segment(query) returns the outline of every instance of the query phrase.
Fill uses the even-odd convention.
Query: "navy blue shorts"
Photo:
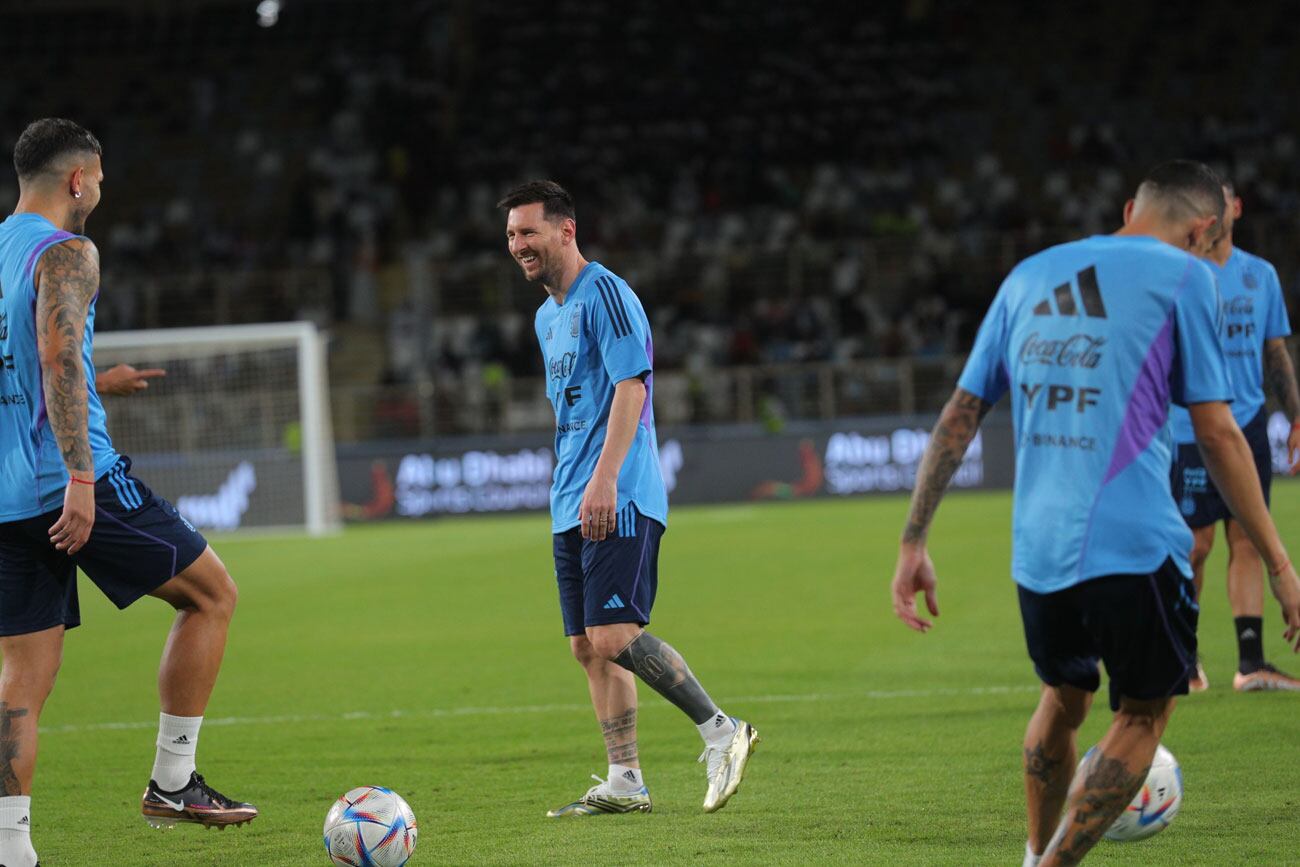
[[[562,618],[566,636],[583,635],[586,627],[622,623],[648,625],[657,590],[657,560],[664,526],[640,514],[633,504],[619,512],[615,533],[598,542],[583,539],[579,527],[553,535],[553,549]]]
[[[47,530],[60,519],[61,509],[35,517],[0,524],[0,636],[28,634],[61,625],[68,629],[80,624],[76,576],[78,566],[120,610],[153,591],[194,562],[208,546],[206,540],[166,500],[154,494],[143,482],[129,475],[130,459],[123,458],[95,484],[96,516],[89,540],[74,556],[54,549]]]
[[[1019,598],[1028,651],[1040,679],[1050,686],[1070,685],[1094,693],[1100,685],[1099,661],[1104,662],[1109,678],[1111,710],[1118,710],[1120,696],[1146,701],[1188,693],[1188,677],[1195,672],[1197,653],[1196,631],[1199,612],[1192,585],[1170,558],[1154,574],[1101,576],[1053,593],[1041,594],[1019,587]]]
[[[1187,524],[1194,529],[1212,525],[1232,517],[1231,513],[1211,479],[1197,443],[1178,445],[1171,473],[1171,487],[1174,497]],[[1269,503],[1272,475],[1272,459],[1267,427],[1267,412],[1263,409],[1242,429],[1253,455],[1266,503]]]

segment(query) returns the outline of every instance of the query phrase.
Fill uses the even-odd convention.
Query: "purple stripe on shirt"
[[[40,498],[40,486],[39,482],[42,453],[44,440],[41,434],[41,429],[47,422],[47,406],[44,393],[42,375],[40,385],[37,390],[37,410],[30,433],[37,440],[36,463],[36,470],[33,481],[36,487],[38,501]],[[31,303],[33,328],[37,333],[33,335],[34,346],[40,347],[37,311],[37,293],[33,291]]]
[[[653,372],[645,377],[646,397],[640,417],[640,424],[649,430],[651,425],[653,389],[652,388]],[[653,349],[651,337],[647,334],[646,343],[646,354],[649,365],[653,370]]]
[[[38,243],[29,257],[24,267],[24,279],[30,277],[35,263],[41,254],[52,245],[78,236],[62,230],[58,230]]]
[[[1107,483],[1131,464],[1148,446],[1167,420],[1170,397],[1170,375],[1174,356],[1173,333],[1175,313],[1172,309],[1164,325],[1153,341],[1136,379],[1112,456],[1103,484]]]

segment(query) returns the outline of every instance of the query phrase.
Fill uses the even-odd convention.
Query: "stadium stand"
[[[869,387],[836,384],[875,359],[907,359],[924,383],[884,409],[931,408],[990,296],[1009,264],[1050,242],[1113,228],[1133,171],[1173,153],[1210,159],[1234,176],[1248,204],[1240,243],[1277,262],[1289,288],[1296,272],[1297,135],[1277,121],[1299,74],[1284,48],[1285,9],[1260,6],[1278,25],[1222,35],[1212,21],[1157,6],[1081,17],[1051,3],[1019,8],[912,0],[847,11],[842,3],[748,4],[736,0],[672,7],[644,0],[600,6],[561,0],[542,19],[522,0],[489,3],[320,0],[295,4],[274,26],[249,31],[249,4],[198,2],[183,7],[65,0],[0,13],[0,46],[15,73],[0,80],[0,143],[6,150],[37,107],[54,105],[98,131],[105,144],[109,194],[90,228],[105,252],[101,327],[115,329],[309,318],[332,329],[331,373],[342,437],[410,436],[436,417],[440,432],[547,425],[546,413],[505,410],[514,401],[535,401],[539,360],[529,333],[539,294],[504,255],[497,194],[522,176],[555,175],[576,193],[584,248],[626,276],[651,308],[665,383],[669,421],[705,421],[826,411],[808,376],[831,382],[833,413],[878,405]],[[78,48],[85,64],[39,79],[23,70],[55,41]],[[1252,55],[1228,80],[1202,59],[1220,49]],[[1177,80],[1155,80],[1126,60],[1143,43],[1153,68],[1181,70]],[[0,172],[0,207],[16,198],[13,175]],[[1070,40],[1020,40],[1017,33],[1067,33]],[[423,415],[417,405],[429,393],[439,409]],[[81,14],[50,27],[69,7]]]

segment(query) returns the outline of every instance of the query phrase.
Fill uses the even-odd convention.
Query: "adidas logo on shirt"
[[[1096,274],[1095,266],[1089,266],[1076,274],[1084,314],[1089,317],[1098,318],[1107,318],[1105,306],[1102,300]],[[1051,299],[1045,299],[1033,308],[1032,313],[1036,316],[1077,316],[1078,312],[1072,288],[1069,283],[1064,283],[1051,290],[1056,303],[1056,308],[1054,312]]]
[[[620,609],[625,607],[625,604],[618,594],[614,594],[603,606],[604,609]]]

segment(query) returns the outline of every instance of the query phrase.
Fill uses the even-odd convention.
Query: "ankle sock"
[[[724,746],[734,735],[737,729],[735,721],[724,713],[721,709],[715,709],[711,717],[696,727],[707,746],[716,747]]]
[[[625,794],[635,793],[643,787],[644,783],[640,769],[617,764],[609,764],[607,781],[613,791]]]
[[[163,792],[174,792],[183,789],[188,783],[195,768],[195,758],[200,727],[204,717],[182,717],[161,713],[155,761],[151,777]]]
[[[8,867],[35,867],[38,859],[31,842],[30,827],[30,796],[0,796],[0,863]]]
[[[1263,666],[1264,660],[1262,641],[1263,617],[1235,617],[1234,621],[1239,653],[1239,672],[1243,674],[1250,674]]]

